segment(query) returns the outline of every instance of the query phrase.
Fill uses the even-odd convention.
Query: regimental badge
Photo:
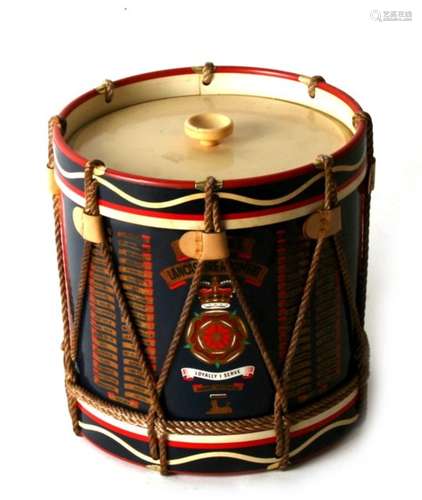
[[[213,276],[211,281],[202,281],[199,293],[199,298],[203,312],[192,319],[188,327],[186,337],[187,342],[186,347],[190,349],[193,355],[205,363],[219,367],[232,361],[241,355],[248,343],[247,339],[248,335],[247,330],[241,318],[234,312],[229,310],[231,306],[231,300],[234,294],[231,280],[220,280],[217,276]]]
[[[262,264],[253,260],[253,251],[256,243],[254,239],[238,237],[228,236],[228,238],[233,269],[236,275],[250,285],[257,287],[261,287],[264,280],[268,273],[268,268]],[[176,263],[161,270],[160,274],[169,288],[173,290],[182,286],[188,286],[189,280],[193,278],[198,261],[188,257],[181,252],[179,247],[178,240],[171,242],[171,247],[175,255]],[[222,280],[227,277],[227,271],[222,261],[204,261],[204,274],[218,277]]]

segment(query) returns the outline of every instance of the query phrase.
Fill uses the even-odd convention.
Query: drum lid
[[[286,93],[287,99],[283,98],[283,85],[278,92],[270,91],[261,83],[269,78],[261,75],[253,75],[259,79],[247,82],[248,75],[231,75],[237,82],[228,84],[227,79],[230,75],[217,75],[212,84],[196,93],[188,88],[187,78],[173,77],[171,85],[161,85],[161,89],[156,95],[150,96],[150,88],[142,98],[142,89],[138,83],[139,99],[133,99],[129,105],[115,105],[76,120],[66,138],[68,144],[80,155],[87,158],[97,158],[113,169],[131,175],[173,180],[202,180],[211,175],[220,180],[250,178],[275,174],[293,169],[313,162],[319,154],[330,154],[346,145],[353,135],[354,129],[340,113],[332,113],[333,106],[322,104],[313,107],[312,99],[293,102],[291,91]],[[200,140],[208,137],[189,134],[187,122],[202,129],[219,129],[232,122],[232,132],[213,145]],[[301,82],[287,82],[296,86],[298,94],[307,90]],[[117,92],[124,93],[126,87],[120,87]],[[194,80],[199,75],[191,75]]]
[[[310,87],[317,79],[280,71],[259,68],[220,66],[215,69],[211,83],[206,86],[196,68],[179,68],[138,75],[114,82],[110,96],[110,86],[94,89],[76,99],[63,109],[56,123],[51,129],[55,159],[54,177],[60,190],[77,205],[84,207],[84,170],[95,158],[105,163],[92,171],[98,186],[100,214],[113,219],[149,227],[191,230],[204,230],[203,205],[205,179],[209,176],[215,177],[224,227],[229,230],[269,225],[308,215],[320,208],[324,198],[324,175],[320,168],[319,155],[331,155],[338,200],[342,200],[356,190],[367,173],[365,132],[366,127],[359,104],[342,91],[318,79],[317,88]]]

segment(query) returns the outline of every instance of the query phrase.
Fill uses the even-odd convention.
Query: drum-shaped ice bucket
[[[368,346],[364,328],[370,199],[374,175],[371,119],[351,97],[320,78],[258,68],[207,65],[155,72],[103,84],[72,102],[50,121],[49,180],[53,196],[64,325],[63,347],[68,403],[74,430],[108,452],[162,472],[234,472],[282,469],[334,441],[359,419],[365,408],[368,367]]]

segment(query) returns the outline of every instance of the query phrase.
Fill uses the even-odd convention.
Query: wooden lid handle
[[[226,137],[232,134],[234,126],[232,121],[228,116],[217,113],[205,112],[188,117],[185,121],[184,126],[185,134],[191,138],[199,141],[200,144],[207,147],[215,146]]]

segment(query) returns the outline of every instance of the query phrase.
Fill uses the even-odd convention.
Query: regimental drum
[[[207,64],[202,67],[189,67],[144,74],[104,84],[76,99],[49,122],[49,184],[53,196],[64,325],[63,344],[67,400],[74,430],[111,454],[162,472],[230,473],[285,468],[333,442],[360,418],[365,408],[368,367],[368,346],[364,328],[370,201],[374,172],[371,119],[350,96],[319,78],[266,69]]]

